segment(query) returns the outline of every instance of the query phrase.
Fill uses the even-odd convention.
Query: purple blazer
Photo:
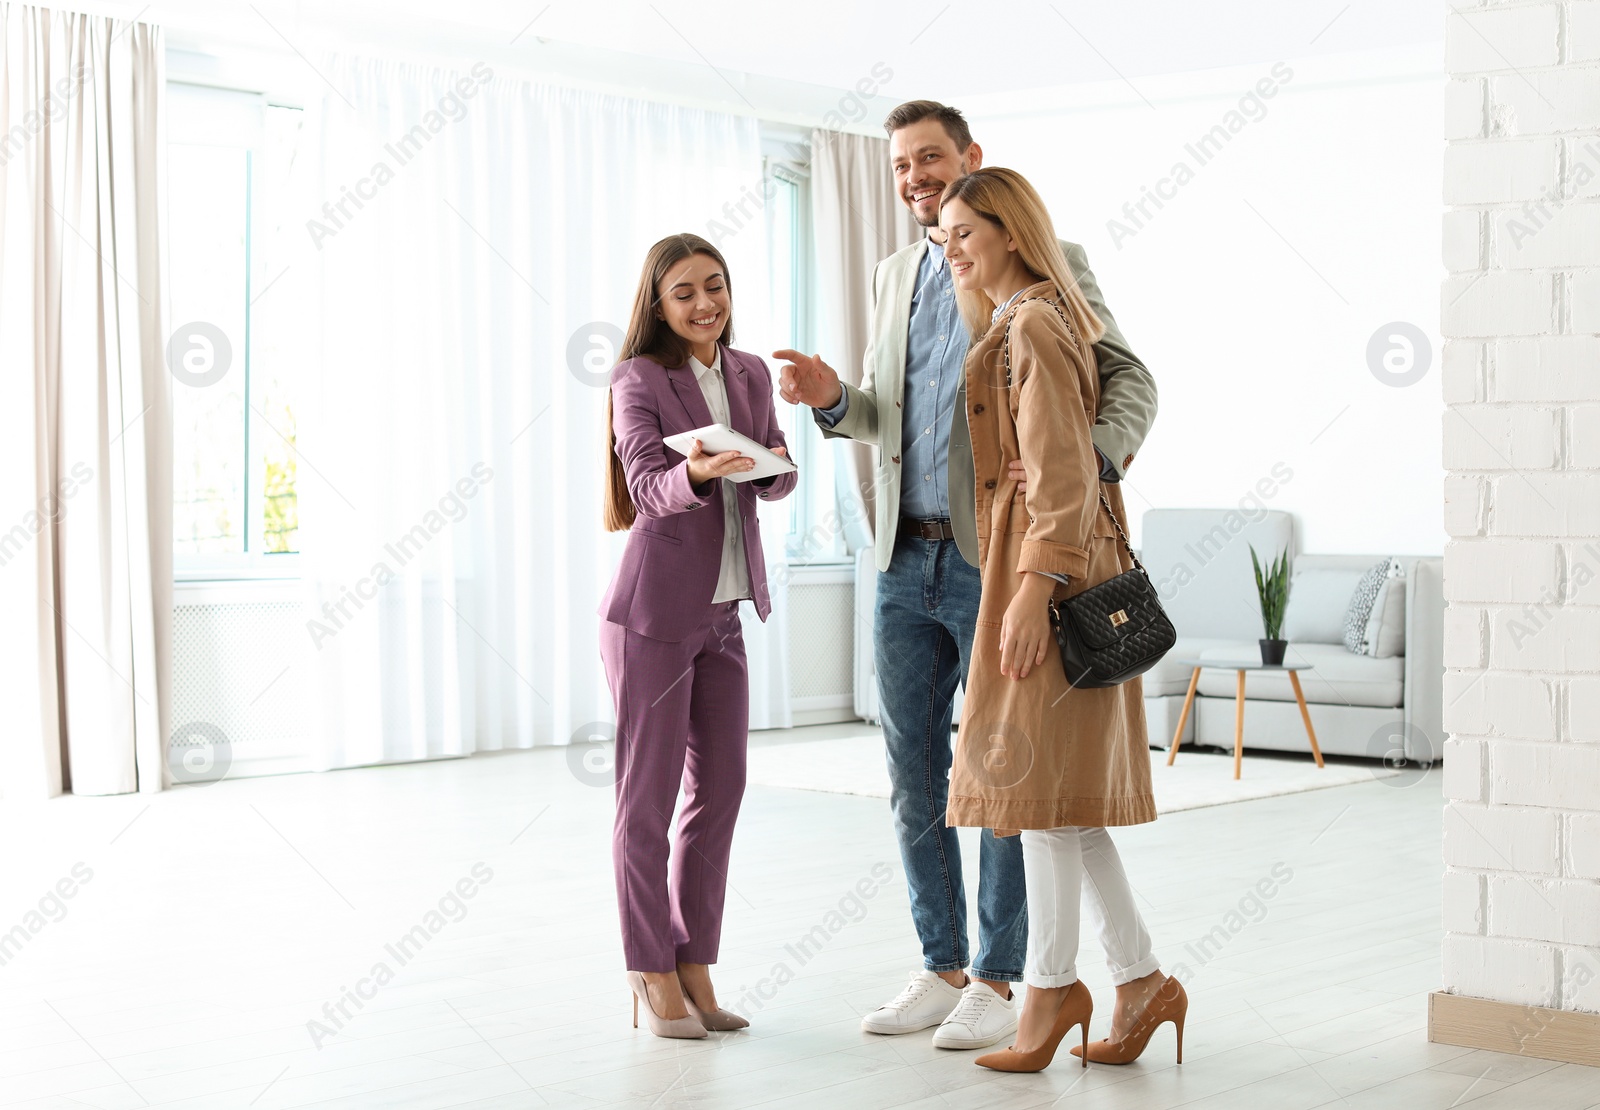
[[[678,642],[693,632],[712,602],[720,569],[725,526],[719,480],[702,495],[692,490],[685,456],[664,445],[662,437],[710,425],[714,420],[690,364],[671,370],[651,359],[639,356],[616,365],[610,378],[616,448],[637,513],[621,562],[597,612],[603,617],[653,639]],[[731,428],[769,447],[788,446],[776,418],[771,374],[758,356],[720,346]],[[787,496],[796,484],[797,472],[736,484],[751,591],[760,620],[767,620],[770,604],[757,512],[757,499],[774,500]]]

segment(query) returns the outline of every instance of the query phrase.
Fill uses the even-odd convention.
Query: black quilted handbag
[[[1069,684],[1075,688],[1103,688],[1116,686],[1149,670],[1173,647],[1177,633],[1159,603],[1156,591],[1102,492],[1100,499],[1135,564],[1134,568],[1067,598],[1049,603],[1051,621]]]
[[[1134,564],[1134,568],[1067,598],[1048,602],[1051,622],[1060,650],[1066,676],[1071,687],[1083,689],[1114,687],[1151,669],[1174,645],[1177,633],[1160,605],[1156,591],[1102,490],[1099,498]],[[1009,356],[1009,328],[1011,319],[1008,315],[1002,342],[1007,388],[1011,386],[1012,374]],[[1071,332],[1072,327],[1057,303],[1050,302]]]

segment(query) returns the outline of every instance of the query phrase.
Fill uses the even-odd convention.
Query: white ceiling
[[[1440,41],[1445,7],[1437,0],[1081,0],[896,4],[865,0],[553,0],[152,0],[87,0],[94,10],[165,24],[174,42],[222,41],[274,50],[409,44],[500,59],[519,55],[533,66],[558,43],[611,83],[628,74],[628,55],[640,59],[640,72],[657,81],[676,67],[696,67],[738,96],[744,75],[843,90],[872,79],[876,95],[898,99],[926,96],[947,99],[1089,82],[1121,81],[1136,91],[1140,77]],[[883,83],[872,78],[875,67],[894,76]]]
[[[1245,64],[1443,39],[1444,6],[1436,0],[1119,0],[1108,2],[1026,0],[908,4],[838,0],[816,0],[801,4],[723,0],[643,2],[605,0],[587,4],[554,4],[532,24],[530,34],[659,58],[706,61],[718,67],[848,89],[881,62],[893,70],[895,95],[945,98],[1126,78]]]

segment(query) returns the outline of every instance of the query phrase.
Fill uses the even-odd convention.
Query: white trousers
[[[1080,904],[1086,903],[1106,954],[1114,985],[1121,985],[1159,970],[1159,962],[1151,950],[1151,943],[1118,854],[1105,827],[1064,827],[1046,830],[1023,830],[1021,834],[1029,919],[1025,982],[1030,986],[1045,988],[1067,987],[1078,980],[1076,962],[1079,946]]]

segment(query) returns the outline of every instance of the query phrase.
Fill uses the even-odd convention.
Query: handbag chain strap
[[[1137,569],[1148,578],[1148,573],[1139,560],[1131,545],[1131,542],[1122,527],[1111,507],[1102,489],[1100,495],[1101,504],[1112,521],[1132,561]]]
[[[1020,300],[1007,311],[1002,340],[1002,351],[1006,376],[1006,386],[1009,393],[1012,386],[1012,371],[1009,348],[1010,326],[1018,308],[1029,301],[1044,301],[1054,308],[1071,335],[1076,336],[1076,332],[1061,309],[1059,302],[1052,298],[1032,297]],[[1128,537],[1105,495],[1104,490],[1099,488],[1100,502],[1113,524],[1135,566],[1148,578],[1148,573],[1139,560]]]
[[[1018,301],[1007,310],[1002,339],[1002,351],[1006,376],[1006,385],[1008,392],[1011,388],[1013,379],[1009,348],[1010,327],[1016,313],[1022,304],[1032,301],[1042,301],[1051,305],[1055,310],[1070,334],[1076,338],[1076,332],[1062,310],[1058,301],[1052,298],[1030,297]]]

